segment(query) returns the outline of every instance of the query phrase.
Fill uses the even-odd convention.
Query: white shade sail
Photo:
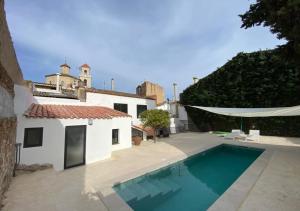
[[[267,108],[232,108],[212,107],[193,106],[189,106],[195,108],[196,108],[210,112],[217,114],[229,116],[242,117],[266,117],[285,116],[300,116],[300,106],[287,107]]]

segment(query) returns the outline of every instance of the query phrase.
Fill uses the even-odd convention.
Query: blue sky
[[[20,65],[22,69],[25,79],[43,82],[45,74],[58,72],[60,64],[64,63],[64,57],[72,68],[71,73],[75,76],[79,74],[78,66],[87,62],[92,68],[93,86],[97,88],[104,88],[104,80],[108,89],[111,77],[115,79],[116,89],[120,91],[135,92],[135,87],[144,80],[155,82],[163,86],[168,97],[172,98],[172,83],[176,82],[180,92],[191,84],[193,76],[204,77],[221,66],[239,52],[249,52],[261,49],[270,49],[283,42],[270,33],[268,28],[258,27],[246,30],[240,28],[241,21],[238,15],[246,11],[253,1],[229,0],[225,1],[215,0],[162,0],[158,1],[142,0],[49,0],[32,0],[28,1],[20,0],[9,0],[5,5],[8,23]]]

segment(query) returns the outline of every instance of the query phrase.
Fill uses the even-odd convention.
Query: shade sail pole
[[[244,118],[240,117],[240,130],[243,131],[243,119]]]

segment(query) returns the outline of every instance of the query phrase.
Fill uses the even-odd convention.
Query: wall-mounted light
[[[93,125],[93,119],[88,119],[88,125]]]

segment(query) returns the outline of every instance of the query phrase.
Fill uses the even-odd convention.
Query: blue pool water
[[[230,186],[249,166],[263,151],[262,149],[243,147],[223,144],[188,158],[184,160],[147,174],[120,184],[113,186],[114,190],[136,211],[148,211],[152,210],[163,211],[196,211],[205,210],[211,206]]]

